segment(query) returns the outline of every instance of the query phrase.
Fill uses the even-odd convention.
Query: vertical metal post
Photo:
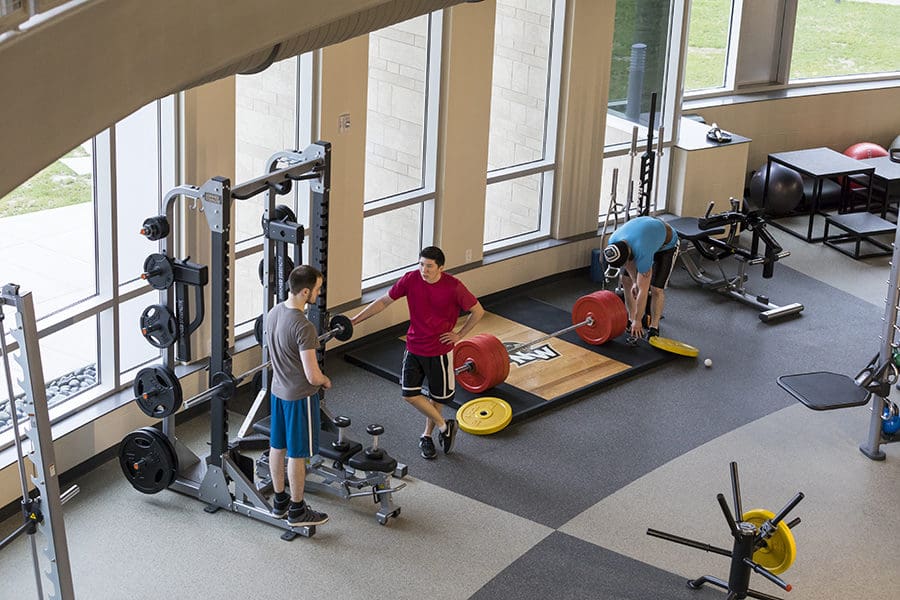
[[[900,290],[898,286],[900,258],[900,225],[895,232],[888,288],[886,296],[878,364],[887,365],[892,359],[892,348],[897,327],[898,304],[900,304]],[[887,399],[872,393],[872,404],[867,437],[858,449],[872,460],[884,460],[885,454],[880,448],[882,436],[882,415]]]
[[[36,472],[30,481],[38,489],[43,519],[36,530],[45,536],[47,543],[41,545],[48,562],[43,569],[53,588],[62,600],[74,599],[74,593],[66,539],[57,469],[48,409],[32,294],[19,295],[18,286],[7,285],[2,288],[2,303],[15,307],[17,311],[17,329],[11,331],[19,346],[19,363],[25,375],[22,385],[25,392],[24,409],[29,418],[25,435],[31,440],[32,450],[29,457]],[[32,547],[36,568],[38,565],[36,544],[32,535]],[[36,574],[39,592],[43,589],[39,568]],[[15,411],[14,398],[10,395],[10,412]]]

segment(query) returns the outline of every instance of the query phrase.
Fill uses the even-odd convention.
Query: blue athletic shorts
[[[314,394],[309,397],[297,400],[284,400],[271,393],[270,446],[275,449],[287,449],[287,457],[292,458],[309,458],[318,452],[318,442],[320,426],[320,409],[319,394]]]

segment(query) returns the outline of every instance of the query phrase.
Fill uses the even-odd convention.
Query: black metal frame
[[[728,582],[714,576],[706,575],[686,582],[691,589],[698,589],[707,583],[723,588],[728,592],[726,600],[741,600],[748,597],[764,600],[781,600],[774,596],[749,588],[751,572],[759,573],[786,591],[790,591],[791,586],[776,575],[752,560],[754,552],[765,546],[766,542],[776,531],[778,526],[792,509],[805,497],[802,493],[798,493],[771,519],[759,527],[752,523],[735,520],[723,494],[719,493],[716,497],[734,540],[732,551],[694,540],[652,529],[647,530],[648,535],[732,558]],[[735,516],[743,518],[737,462],[730,462],[730,469]],[[800,523],[800,519],[796,518],[786,525],[791,528]]]

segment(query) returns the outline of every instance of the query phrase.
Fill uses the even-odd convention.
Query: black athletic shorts
[[[672,248],[660,251],[654,254],[650,286],[656,288],[665,289],[675,264],[679,248],[678,243]],[[623,269],[623,277],[628,277],[628,272]]]
[[[443,404],[447,404],[454,398],[455,390],[455,375],[453,369],[453,358],[452,351],[445,355],[424,357],[413,354],[405,350],[402,365],[400,383],[403,397],[411,397],[419,395],[424,395],[434,401]]]

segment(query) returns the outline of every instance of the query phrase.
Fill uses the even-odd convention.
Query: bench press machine
[[[763,278],[772,278],[775,263],[788,255],[767,230],[765,218],[760,211],[742,212],[739,207],[739,201],[731,197],[731,210],[711,214],[714,203],[710,203],[705,215],[700,218],[684,217],[668,221],[669,225],[675,229],[681,241],[681,246],[678,256],[691,278],[705,289],[710,289],[759,309],[759,319],[768,322],[800,313],[804,308],[803,304],[793,303],[781,306],[773,304],[766,295],[755,295],[748,292],[745,285],[747,280],[746,270],[748,265],[763,265]],[[711,277],[702,267],[698,257],[702,257],[715,263],[720,272],[720,278]],[[722,266],[722,260],[733,256],[739,264],[737,274],[729,277]],[[739,245],[740,232],[748,230],[752,235],[749,249]],[[760,253],[760,242],[764,246]]]

